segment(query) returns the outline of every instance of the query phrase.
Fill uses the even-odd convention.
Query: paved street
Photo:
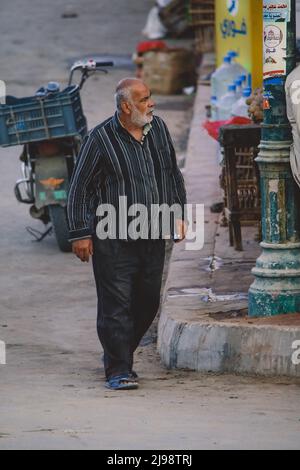
[[[141,377],[140,390],[118,393],[105,390],[100,349],[96,332],[96,295],[90,265],[83,265],[71,255],[58,252],[53,235],[36,244],[26,230],[27,225],[42,231],[42,225],[30,218],[27,207],[16,202],[13,193],[14,182],[20,177],[19,148],[0,149],[0,205],[1,225],[0,248],[0,339],[7,343],[7,365],[0,365],[0,449],[241,449],[246,448],[295,449],[300,447],[299,382],[288,379],[263,379],[167,370],[161,365],[151,334],[137,353],[136,369]],[[114,112],[113,91],[116,84],[122,77],[135,73],[128,60],[137,42],[142,39],[140,32],[144,25],[148,10],[154,3],[150,0],[103,0],[71,1],[78,18],[61,19],[65,8],[62,1],[12,0],[1,7],[2,18],[0,55],[1,65],[0,79],[7,81],[8,93],[20,96],[30,95],[41,85],[49,80],[66,82],[68,66],[77,58],[92,55],[117,57],[120,65],[108,75],[92,78],[83,91],[83,102],[90,128]],[[183,96],[173,97],[157,97],[157,112],[168,122],[180,158],[184,157],[192,111],[192,98]]]

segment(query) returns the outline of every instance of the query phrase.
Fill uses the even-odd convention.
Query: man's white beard
[[[142,128],[146,125],[151,123],[153,119],[153,115],[152,114],[150,115],[142,114],[134,105],[133,108],[131,118],[132,123],[138,127]]]

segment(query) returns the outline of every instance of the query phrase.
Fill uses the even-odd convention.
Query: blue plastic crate
[[[0,105],[0,146],[5,147],[68,136],[85,135],[87,131],[87,126],[86,119],[83,113],[80,96],[79,86],[72,86],[67,88],[63,91],[43,99],[35,97],[25,98],[19,99],[11,98],[7,105]]]

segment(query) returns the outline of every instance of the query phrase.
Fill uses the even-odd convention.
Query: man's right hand
[[[89,262],[89,257],[93,255],[93,243],[91,238],[87,239],[77,240],[72,243],[72,250],[75,255],[83,262]]]

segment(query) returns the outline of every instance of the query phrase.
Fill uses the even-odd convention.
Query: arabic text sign
[[[283,21],[289,22],[290,21],[290,17],[291,7],[290,0],[280,1],[268,0],[264,0],[263,7],[264,16],[264,20],[267,21],[274,22],[280,20],[280,21],[285,20]]]
[[[263,73],[264,79],[269,78],[276,76],[282,76],[286,75],[286,56],[287,34],[287,22],[282,22],[270,23],[272,22],[265,24],[264,31],[264,71]]]
[[[235,16],[238,14],[239,10],[239,0],[227,0],[227,9],[230,14],[230,15]]]
[[[217,64],[221,65],[224,57],[228,54],[228,51],[233,50],[237,52],[238,56],[237,60],[248,72],[252,74],[253,86],[257,87],[261,86],[263,57],[262,56],[263,49],[262,45],[263,17],[262,12],[263,0],[242,0],[236,1],[216,0],[216,36]]]
[[[220,26],[221,32],[224,40],[225,39],[229,37],[235,38],[237,35],[245,36],[247,35],[247,24],[245,19],[244,18],[239,26],[234,20],[232,20],[224,19],[223,23]]]

